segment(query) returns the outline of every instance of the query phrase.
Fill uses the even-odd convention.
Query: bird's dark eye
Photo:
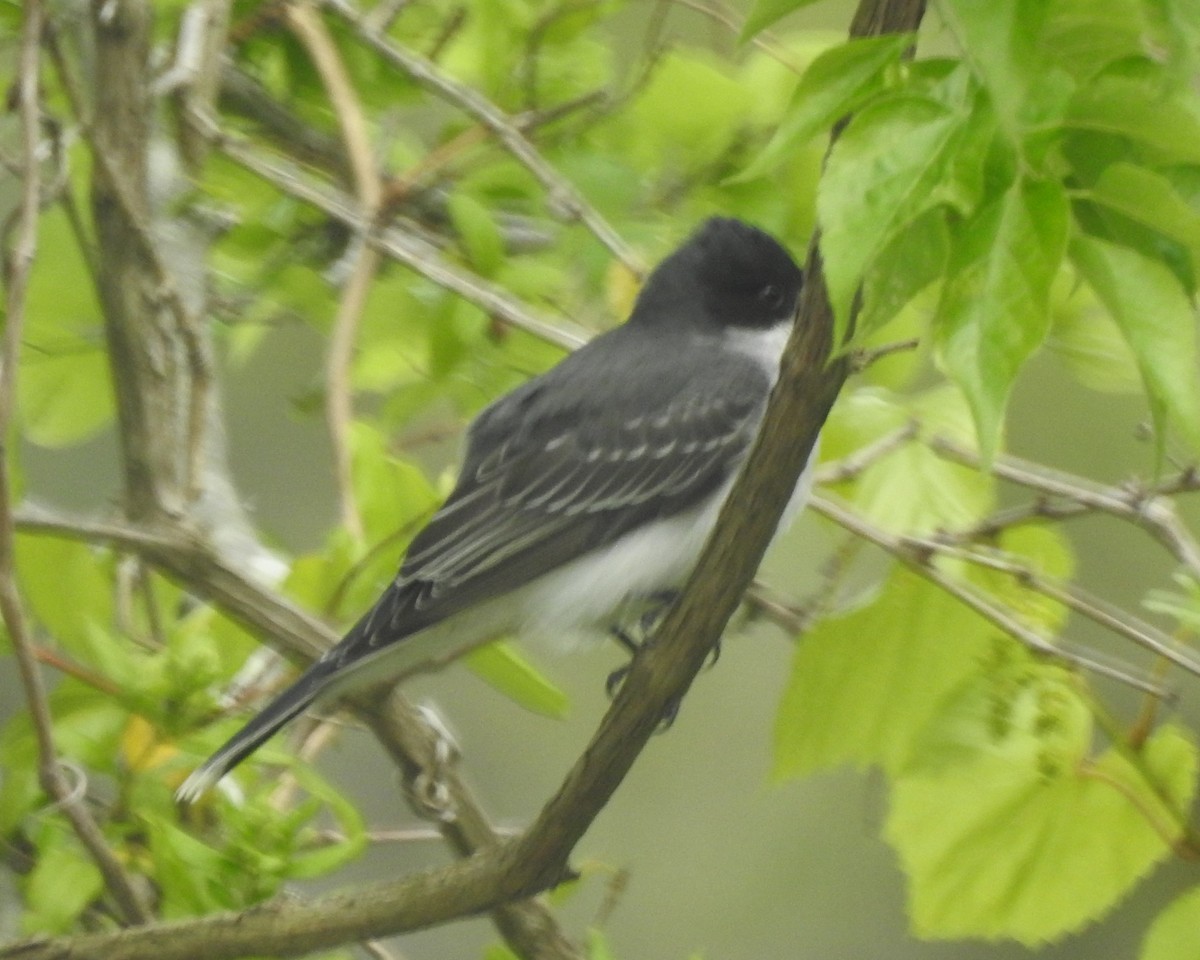
[[[759,301],[770,310],[779,310],[783,308],[785,304],[785,291],[781,287],[771,284],[762,288],[758,295]]]

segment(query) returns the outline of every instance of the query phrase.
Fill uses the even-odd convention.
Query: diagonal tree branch
[[[845,356],[831,361],[833,325],[815,236],[808,255],[806,282],[797,319],[759,437],[684,594],[659,631],[659,642],[639,656],[588,748],[530,829],[519,840],[497,843],[452,866],[399,881],[307,901],[276,901],[249,911],[107,935],[67,938],[0,949],[0,957],[40,958],[100,954],[118,960],[204,956],[215,959],[248,953],[295,954],[369,936],[382,936],[479,912],[502,902],[531,895],[564,879],[571,850],[623,779],[664,715],[686,692],[749,583],[849,368]],[[851,31],[855,36],[916,29],[924,12],[924,0],[862,0]]]

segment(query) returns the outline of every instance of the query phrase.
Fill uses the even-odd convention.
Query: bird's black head
[[[711,218],[701,225],[681,247],[662,262],[650,275],[637,301],[631,320],[653,323],[672,318],[685,322],[757,329],[770,327],[793,315],[802,282],[802,272],[789,254],[775,239],[759,229],[733,218]]]

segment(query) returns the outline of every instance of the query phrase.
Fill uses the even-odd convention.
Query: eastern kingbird
[[[193,800],[319,697],[340,691],[352,681],[398,678],[504,635],[567,635],[612,628],[644,611],[647,601],[681,586],[697,559],[760,424],[796,308],[803,274],[785,249],[766,233],[734,219],[710,218],[649,276],[626,324],[598,336],[550,370],[490,404],[469,427],[462,474],[447,501],[411,543],[396,578],[348,634],[263,709],[188,778],[177,795]],[[806,468],[781,526],[790,521],[808,496],[810,482]]]

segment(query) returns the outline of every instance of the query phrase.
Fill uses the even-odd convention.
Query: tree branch
[[[22,185],[14,248],[5,256],[6,310],[0,365],[0,614],[11,642],[33,724],[38,752],[38,769],[41,786],[65,816],[99,870],[125,922],[135,924],[148,922],[152,916],[128,874],[109,846],[80,793],[68,786],[57,755],[47,693],[41,676],[15,576],[14,563],[14,526],[8,443],[15,403],[18,363],[25,317],[26,293],[37,246],[41,182],[39,154],[40,136],[40,46],[44,13],[40,0],[31,0],[24,5],[17,92],[22,152]]]
[[[342,0],[324,0],[324,4],[350,25],[358,37],[391,64],[406,73],[422,86],[456,106],[486,126],[515,158],[531,172],[547,191],[549,208],[583,223],[611,253],[639,278],[645,275],[645,265],[615,230],[572,184],[550,165],[536,148],[500,109],[473,89],[455,80],[431,61],[392,42],[380,32],[371,28],[352,6]]]
[[[1034,490],[1046,496],[1060,498],[1067,503],[1060,509],[1048,503],[1038,504],[1031,514],[1046,516],[1066,516],[1088,511],[1103,512],[1131,522],[1147,531],[1195,576],[1200,577],[1200,546],[1180,520],[1171,503],[1161,498],[1160,493],[1173,487],[1140,489],[1106,487],[1086,478],[1051,469],[1014,456],[999,456],[991,463],[990,471],[997,477]],[[973,452],[945,437],[935,437],[930,440],[930,448],[941,457],[979,470],[983,468],[980,458]],[[1176,484],[1187,482],[1193,485],[1174,489],[1195,489],[1196,471],[1183,471],[1176,480]]]
[[[361,540],[364,532],[354,493],[349,433],[354,419],[350,374],[359,323],[379,262],[379,251],[368,243],[366,233],[355,237],[352,269],[338,305],[326,359],[326,417],[334,460],[334,470],[342,523],[354,538]],[[360,209],[361,218],[368,231],[373,233],[383,194],[365,118],[360,103],[335,44],[314,6],[306,0],[286,4],[286,18],[316,67],[338,121]]]
[[[246,140],[222,131],[211,117],[197,120],[217,147],[233,160],[284,192],[311,204],[349,227],[392,258],[506,323],[565,349],[573,349],[589,339],[585,332],[565,322],[551,322],[537,317],[505,291],[447,262],[432,246],[395,228],[372,230],[358,213],[353,200],[324,184],[315,184],[295,165],[280,157],[266,158]]]
[[[919,545],[923,542],[890,534],[870,524],[839,503],[825,497],[814,497],[810,503],[810,509],[830,519],[847,530],[890,553],[919,575],[933,583],[990,622],[1006,634],[1038,653],[1122,682],[1158,697],[1166,697],[1169,693],[1155,680],[1133,673],[1127,665],[1113,663],[1097,654],[1080,652],[1052,642],[1020,621],[1016,616],[978,588],[957,581],[932,563],[930,551],[912,548],[914,543]],[[935,542],[930,542],[930,550],[934,549]]]

